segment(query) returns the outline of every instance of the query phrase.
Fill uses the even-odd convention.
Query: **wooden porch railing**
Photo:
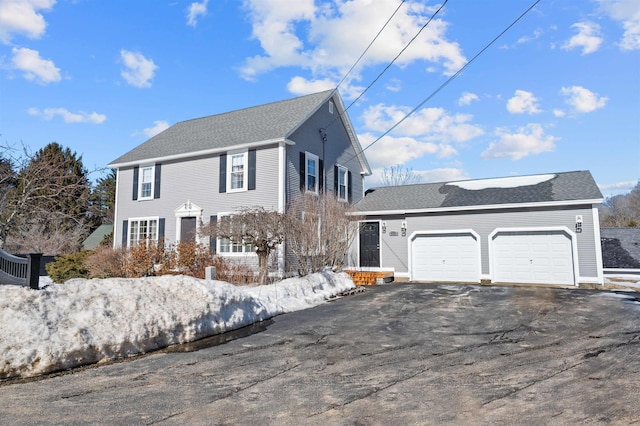
[[[41,253],[30,253],[23,257],[14,256],[0,249],[0,285],[5,284],[27,286],[33,289],[39,289],[39,276]]]

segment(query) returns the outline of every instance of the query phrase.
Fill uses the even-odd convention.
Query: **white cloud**
[[[380,169],[398,164],[403,164],[407,162],[421,157],[426,154],[437,154],[439,150],[438,144],[427,142],[422,142],[410,137],[397,137],[385,136],[369,148],[367,148],[376,138],[373,134],[369,133],[359,134],[358,137],[363,146],[366,150],[367,159],[373,169]]]
[[[623,36],[619,43],[622,50],[640,50],[640,3],[636,0],[599,0],[600,6],[611,19],[621,22],[624,30]]]
[[[197,21],[198,17],[206,15],[207,10],[208,0],[204,0],[200,3],[194,2],[189,6],[187,16],[187,25],[194,27],[198,26],[197,25]]]
[[[521,44],[526,43],[530,41],[535,40],[539,38],[543,35],[543,31],[541,29],[538,29],[534,30],[533,35],[528,36],[524,36],[520,38],[517,40],[517,44]]]
[[[169,123],[165,121],[159,120],[153,122],[155,126],[147,128],[146,127],[143,131],[143,132],[146,136],[150,138],[160,133],[170,127]]]
[[[158,68],[151,59],[145,58],[142,54],[123,49],[120,51],[121,59],[125,67],[125,68],[121,70],[121,75],[131,86],[142,88],[147,88],[151,87],[151,80],[154,78],[155,72]]]
[[[507,109],[510,113],[515,114],[524,114],[522,113],[533,114],[540,113],[541,111],[538,107],[537,102],[537,98],[530,92],[522,90],[516,90],[514,96],[507,101]]]
[[[474,116],[467,114],[450,114],[441,108],[425,108],[413,114],[395,129],[392,134],[419,138],[425,141],[439,144],[458,143],[466,142],[485,133],[481,127],[470,123]],[[367,108],[362,117],[366,128],[373,131],[382,132],[386,131],[399,121],[411,110],[407,107],[389,106],[378,104]]]
[[[287,89],[292,93],[298,95],[303,95],[311,93],[316,93],[318,92],[335,88],[336,82],[329,79],[317,80],[308,80],[302,77],[293,77],[287,85]]]
[[[60,71],[51,60],[41,58],[38,51],[26,48],[12,48],[13,55],[12,60],[12,64],[14,69],[24,72],[24,77],[28,80],[37,82],[42,84],[46,84],[61,81]]]
[[[487,149],[481,154],[482,158],[509,158],[513,160],[518,160],[532,154],[539,154],[545,152],[552,152],[555,148],[555,143],[559,138],[544,134],[544,128],[539,124],[533,123],[519,129],[514,133],[510,133],[505,129],[497,129],[496,133],[498,140],[491,143]]]
[[[478,101],[479,97],[475,94],[468,92],[464,92],[458,100],[458,105],[460,106],[464,106],[469,105],[474,101]]]
[[[627,181],[625,182],[620,182],[612,184],[598,184],[601,191],[612,191],[610,190],[628,192],[635,188],[639,181]]]
[[[567,97],[565,102],[573,107],[574,111],[580,113],[585,113],[594,111],[605,106],[608,99],[607,97],[600,97],[595,93],[581,86],[573,86],[569,87],[562,87],[561,93]]]
[[[21,34],[32,39],[36,39],[40,37],[44,34],[46,27],[46,23],[42,15],[38,11],[49,11],[55,4],[57,0],[0,0],[0,41],[6,44],[10,43],[13,36],[17,34]]]
[[[566,116],[566,112],[564,110],[558,109],[554,109],[553,112],[554,116],[560,118]]]
[[[316,7],[313,0],[302,0],[295,2],[284,0],[246,0],[244,4],[248,11],[253,28],[253,38],[260,42],[263,54],[246,59],[241,69],[241,76],[246,79],[254,79],[260,74],[279,67],[296,66],[311,70],[318,79],[328,78],[337,81],[345,74],[398,6],[396,2],[379,2],[372,8],[370,0],[359,0],[325,3]],[[364,67],[386,63],[393,59],[417,32],[432,11],[418,1],[407,1],[400,9],[394,18],[370,49],[352,75],[355,81],[359,78],[358,71]],[[450,75],[457,71],[466,61],[459,44],[446,39],[447,22],[435,18],[396,62],[399,67],[418,61],[436,64],[445,74]],[[304,31],[299,30],[304,25]]]
[[[47,120],[52,120],[55,116],[59,116],[67,123],[84,123],[101,124],[108,118],[103,114],[99,114],[95,112],[91,113],[87,113],[83,111],[80,111],[76,113],[72,113],[65,108],[45,108],[43,111],[36,108],[28,108],[28,114],[35,116],[40,116]]]
[[[600,27],[598,24],[590,22],[580,22],[572,25],[571,27],[578,29],[578,34],[575,35],[562,45],[562,48],[566,50],[571,50],[575,48],[582,48],[582,55],[593,53],[597,51],[603,40],[600,36]]]
[[[421,178],[420,183],[438,182],[447,182],[463,180],[469,178],[466,174],[462,169],[452,168],[439,168],[435,169],[420,171],[415,171]]]

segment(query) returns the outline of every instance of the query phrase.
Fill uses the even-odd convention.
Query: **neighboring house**
[[[634,228],[626,227],[624,228],[601,228],[601,238],[603,257],[603,267],[605,273],[640,273],[640,228]]]
[[[220,239],[212,241],[199,235],[198,230],[203,224],[218,221],[244,207],[259,207],[281,212],[303,192],[333,193],[346,202],[357,202],[363,197],[363,178],[371,172],[338,91],[332,90],[178,123],[114,160],[108,167],[117,168],[114,241],[115,246],[132,246],[143,240],[164,240],[166,244],[189,241],[211,244],[214,251],[221,255],[232,257],[256,257],[249,246]],[[282,272],[285,256],[280,252],[278,266]]]
[[[102,243],[106,236],[113,232],[113,224],[102,224],[91,233],[82,243],[82,250],[92,250],[98,247]]]
[[[358,214],[363,218],[359,236],[350,256],[351,266],[366,270],[393,271],[395,277],[419,281],[487,283],[524,283],[577,285],[581,283],[603,283],[602,258],[597,205],[603,201],[602,195],[588,170],[564,173],[375,188],[368,191],[363,199],[355,205]]]

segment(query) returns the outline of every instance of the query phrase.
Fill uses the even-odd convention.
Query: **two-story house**
[[[163,240],[168,245],[179,241],[200,241],[198,228],[209,221],[217,221],[243,207],[259,206],[269,210],[284,212],[288,205],[302,192],[332,192],[342,201],[354,203],[363,198],[363,178],[371,172],[338,91],[330,90],[309,95],[177,123],[111,162],[110,167],[117,169],[114,241],[115,246],[132,246],[143,240]],[[231,257],[251,256],[250,247],[219,239],[211,245],[218,254]],[[278,256],[283,264],[285,256]]]

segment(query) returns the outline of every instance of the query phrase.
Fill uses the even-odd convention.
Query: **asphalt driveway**
[[[309,310],[287,314],[243,332],[249,336],[225,336],[236,340],[188,352],[161,352],[128,361],[84,369],[36,381],[0,383],[0,424],[323,424],[349,425],[356,424],[628,424],[640,421],[640,294],[545,288],[394,284],[369,288],[365,293],[349,296]]]

